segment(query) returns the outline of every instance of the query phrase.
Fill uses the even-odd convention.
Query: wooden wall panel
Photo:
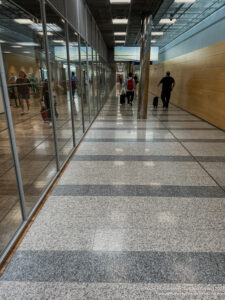
[[[157,88],[157,84],[167,71],[170,71],[176,82],[176,86],[171,97],[171,102],[188,111],[196,115],[222,129],[225,130],[225,41],[198,50],[169,60],[162,63],[151,66],[150,73],[150,92],[159,96],[161,93],[161,87]]]

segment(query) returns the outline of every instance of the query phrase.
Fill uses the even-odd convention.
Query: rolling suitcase
[[[155,98],[154,96],[153,103],[154,108],[157,108],[158,106],[158,97],[156,96]]]
[[[121,94],[120,97],[120,104],[125,104],[125,94]]]
[[[46,121],[48,120],[48,112],[45,108],[45,107],[42,106],[40,111],[43,121],[47,122]]]

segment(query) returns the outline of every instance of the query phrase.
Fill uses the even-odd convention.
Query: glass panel
[[[83,96],[84,114],[85,130],[88,128],[89,124],[89,114],[88,95],[88,89],[87,91],[88,86],[88,82],[87,65],[87,54],[86,43],[81,37],[81,48],[80,46],[81,54],[81,80]]]
[[[94,99],[95,111],[97,114],[98,110],[98,96],[97,91],[98,93],[97,88],[97,71],[96,56],[96,52],[93,48],[93,79],[94,95]]]
[[[58,146],[59,160],[61,165],[65,161],[71,151],[73,147],[73,141],[72,124],[71,117],[70,94],[70,88],[68,74],[67,56],[66,45],[66,39],[65,34],[66,30],[65,25],[65,21],[59,17],[55,11],[48,5],[46,5],[46,19],[47,23],[48,45],[49,46],[48,51],[50,55],[51,74],[52,84],[52,89],[54,112],[56,119],[56,131]]]
[[[94,94],[93,75],[93,64],[92,51],[92,47],[89,46],[88,49],[88,67],[89,89],[89,96],[90,110],[91,119],[92,121],[95,116],[96,112],[95,111]]]
[[[53,177],[56,173],[55,151],[52,127],[45,120],[47,112],[45,110],[41,115],[40,110],[44,105],[42,94],[43,87],[47,78],[45,55],[43,48],[43,31],[42,29],[39,2],[32,1],[32,10],[36,15],[29,14],[25,9],[21,9],[10,1],[4,1],[2,4],[0,23],[1,29],[1,36],[3,53],[6,75],[8,79],[8,88],[11,104],[15,135],[21,170],[27,211],[29,212]],[[13,178],[13,174],[8,175],[3,178]],[[27,10],[31,6],[27,3]],[[9,169],[12,174],[14,171]]]
[[[98,106],[98,110],[102,109],[101,108],[101,104],[100,89],[100,67],[99,56],[97,52],[96,53],[96,62],[97,78],[97,96]]]
[[[3,99],[1,85],[0,88],[0,187],[1,185],[0,194],[0,255],[13,236],[19,226],[22,222],[22,217],[20,208],[19,199],[15,174],[8,132],[5,113],[3,103]],[[14,105],[13,100],[16,99],[12,99],[12,105]],[[2,25],[1,23],[0,28],[2,30]],[[13,93],[13,91],[10,92]]]
[[[74,111],[73,112],[74,116],[75,128],[75,133],[76,143],[78,143],[81,138],[83,134],[82,112],[81,86],[80,70],[79,57],[78,34],[69,26],[69,43],[70,61],[71,85],[72,92],[73,98],[73,107]]]

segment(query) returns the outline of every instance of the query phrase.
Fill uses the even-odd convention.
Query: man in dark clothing
[[[171,92],[175,86],[175,82],[174,78],[170,76],[170,72],[167,72],[165,77],[162,78],[158,85],[159,87],[161,83],[162,85],[162,90],[161,97],[163,104],[163,108],[167,109],[169,104],[171,93]]]

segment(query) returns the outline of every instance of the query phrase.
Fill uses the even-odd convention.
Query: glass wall
[[[88,46],[88,71],[89,89],[89,95],[90,113],[91,121],[92,121],[96,113],[95,110],[94,93],[93,76],[93,59],[92,55],[93,55],[92,47],[90,46]]]
[[[66,39],[66,27],[64,19],[57,15],[56,11],[46,4],[46,15],[48,42],[48,50],[50,61],[50,71],[52,94],[52,99],[53,112],[54,116],[51,116],[50,122],[50,126],[52,126],[52,118],[55,117],[56,125],[56,129],[57,143],[59,159],[60,164],[62,164],[68,156],[71,151],[73,147],[73,136],[71,114],[71,106],[69,79],[67,60]]]
[[[71,26],[68,27],[69,45],[70,69],[71,82],[71,86],[73,102],[73,112],[75,128],[75,132],[76,144],[78,143],[81,138],[83,134],[83,125],[82,104],[81,83],[82,82],[81,77],[81,71],[79,57],[79,46],[78,35]]]
[[[2,258],[2,252],[13,237],[22,231],[21,224],[27,221],[31,214],[44,196],[74,149],[80,140],[102,105],[106,100],[109,90],[107,80],[111,78],[111,70],[102,59],[100,69],[100,57],[94,48],[86,42],[64,18],[48,2],[42,7],[39,0],[33,0],[31,6],[29,1],[11,0],[3,0],[0,5],[0,30],[1,34],[0,43],[0,55],[2,55],[4,64],[0,66],[4,74],[1,80],[7,87],[8,94],[3,94],[0,85],[0,182],[1,186],[0,195],[0,263]],[[11,127],[15,139],[11,138],[7,122],[11,117],[12,122]],[[20,165],[14,168],[16,156]],[[6,113],[4,107],[7,103],[10,109]],[[12,141],[16,142],[11,153]]]
[[[48,118],[43,118],[44,114],[48,114],[47,105],[43,91],[45,83],[48,79],[47,72],[46,58],[43,43],[43,31],[39,1],[33,1],[33,7],[35,12],[34,19],[28,13],[18,10],[18,7],[12,4],[12,2],[4,1],[4,9],[1,9],[1,14],[0,23],[2,33],[1,38],[4,42],[2,46],[5,73],[7,80],[11,111],[22,177],[27,213],[29,212],[56,173],[56,162],[53,129]],[[4,178],[13,178],[14,170],[12,168],[7,170],[7,176],[5,173]],[[39,113],[43,108],[43,114]]]
[[[82,96],[84,115],[84,119],[85,131],[88,127],[90,122],[89,114],[90,112],[89,105],[89,101],[88,76],[87,54],[87,48],[85,40],[82,38],[80,38],[80,49],[81,69],[81,82]]]

